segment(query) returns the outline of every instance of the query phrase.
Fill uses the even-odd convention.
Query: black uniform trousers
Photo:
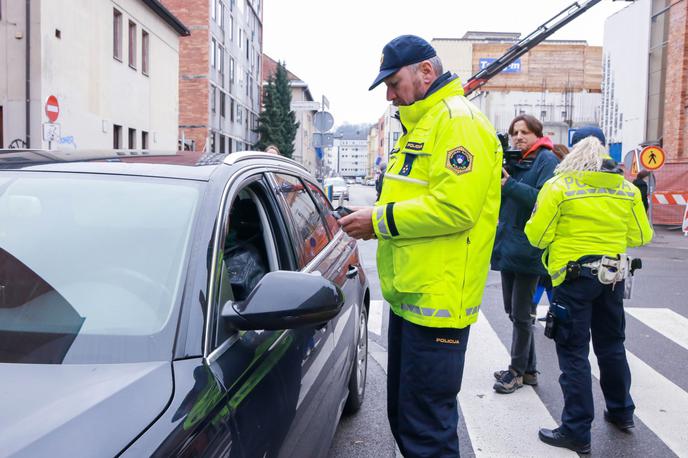
[[[600,382],[608,411],[613,418],[621,420],[631,419],[635,408],[630,393],[631,376],[624,347],[625,333],[625,320],[623,306],[624,282],[617,282],[615,286],[602,284],[588,268],[582,268],[580,276],[577,280],[568,280],[554,288],[553,307],[560,305],[568,309],[568,318],[557,321],[555,340],[561,374],[559,380],[564,397],[561,430],[575,440],[588,444],[591,439],[591,426],[594,416],[591,370],[588,358],[590,338],[592,334],[593,349],[597,357],[600,371]]]
[[[390,309],[388,335],[387,411],[391,430],[402,454],[407,458],[425,457],[442,458],[459,458],[457,396],[461,387],[465,354],[469,333],[469,327],[461,329],[424,327],[412,323],[396,315]]]

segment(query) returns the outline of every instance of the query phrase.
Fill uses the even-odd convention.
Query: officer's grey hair
[[[558,165],[555,170],[555,174],[568,173],[572,173],[588,171],[601,171],[603,160],[607,155],[606,149],[596,137],[591,136],[582,140],[575,145],[572,150]]]
[[[442,64],[441,60],[439,56],[436,56],[426,60],[430,62],[430,63],[434,71],[438,77],[444,73]],[[416,72],[423,61],[415,64],[410,65],[412,71]]]

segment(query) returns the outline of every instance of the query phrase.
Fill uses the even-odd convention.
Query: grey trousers
[[[513,324],[510,367],[521,376],[526,372],[536,372],[536,359],[533,332],[535,308],[532,302],[538,281],[538,275],[515,273],[516,272],[501,271],[502,289],[505,310]]]

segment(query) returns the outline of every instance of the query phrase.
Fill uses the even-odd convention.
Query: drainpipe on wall
[[[26,139],[25,141],[27,149],[31,147],[30,118],[30,99],[31,95],[30,90],[30,41],[31,37],[30,22],[30,0],[26,0],[25,6],[26,22],[25,31],[26,29],[26,34],[25,41],[26,39],[25,73],[26,71],[25,79],[26,79],[25,83],[26,87],[25,91],[26,95],[25,108],[25,135]]]

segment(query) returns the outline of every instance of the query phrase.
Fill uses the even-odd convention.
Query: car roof
[[[281,164],[287,163],[309,173],[302,165],[282,156],[252,151],[227,154],[184,151],[167,152],[143,150],[110,150],[56,151],[21,149],[0,149],[0,170],[13,170],[54,172],[100,173],[175,178],[207,181],[219,166],[225,164],[231,166],[244,163]]]

